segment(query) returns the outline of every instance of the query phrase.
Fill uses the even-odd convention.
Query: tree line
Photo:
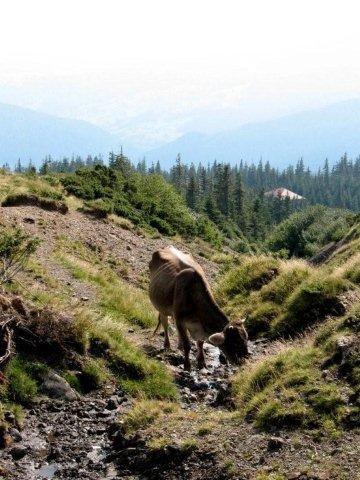
[[[216,161],[207,165],[186,165],[178,154],[171,171],[163,171],[159,162],[147,166],[145,158],[134,166],[121,150],[120,154],[110,153],[107,164],[112,168],[121,171],[125,175],[135,171],[146,175],[159,174],[171,183],[190,208],[199,213],[205,213],[229,238],[242,236],[251,241],[263,240],[271,229],[294,212],[309,205],[320,204],[332,207],[341,207],[356,211],[360,211],[360,157],[354,160],[349,159],[346,153],[331,169],[327,159],[324,163],[324,167],[312,173],[301,158],[295,166],[291,166],[281,171],[273,167],[268,163],[248,164],[242,161],[234,166]],[[74,172],[80,168],[89,168],[105,164],[101,156],[89,156],[85,158],[79,156],[55,160],[47,155],[39,169],[39,174]],[[306,200],[291,200],[265,196],[264,193],[278,187],[284,187],[304,197]],[[14,168],[15,172],[37,172],[31,162],[24,168],[19,160]]]

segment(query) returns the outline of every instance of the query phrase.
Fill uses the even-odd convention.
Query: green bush
[[[219,244],[220,233],[212,222],[201,216],[197,218],[187,207],[184,200],[161,175],[143,175],[129,169],[125,172],[104,166],[99,165],[91,169],[79,169],[75,173],[64,176],[61,181],[67,192],[87,201],[84,210],[100,217],[105,217],[112,213],[128,219],[134,224],[144,228],[148,227],[157,229],[160,233],[171,236],[177,233],[184,236],[199,236],[214,244]]]
[[[341,209],[332,209],[322,206],[313,206],[295,213],[279,224],[273,231],[266,242],[266,246],[270,251],[275,252],[281,251],[286,252],[288,257],[296,256],[299,257],[309,257],[313,255],[322,247],[330,242],[340,240],[348,231],[355,215]]]

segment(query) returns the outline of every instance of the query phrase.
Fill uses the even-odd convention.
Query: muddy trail
[[[19,431],[14,421],[12,432],[13,445],[2,451],[0,478],[18,480],[64,479],[85,480],[113,480],[119,478],[153,478],[130,467],[133,462],[140,463],[144,456],[144,445],[139,438],[126,439],[119,434],[119,421],[132,408],[133,400],[125,395],[115,384],[109,384],[101,391],[80,396],[70,401],[59,399],[40,398],[25,411],[24,428]],[[179,391],[181,409],[194,411],[205,406],[209,409],[223,409],[232,408],[229,393],[229,381],[237,368],[226,364],[218,349],[208,344],[205,347],[207,367],[201,370],[196,368],[195,344],[190,355],[194,367],[190,373],[183,370],[183,354],[177,350],[164,351],[162,347],[162,334],[152,338],[151,332],[146,332],[136,341],[144,342],[143,347],[149,356],[167,364],[173,375]],[[260,342],[249,346],[252,356],[263,355],[267,350],[266,345]],[[151,458],[145,455],[152,466],[162,463],[161,459]],[[178,453],[174,452],[173,460],[177,458]],[[10,415],[8,421],[13,421]]]

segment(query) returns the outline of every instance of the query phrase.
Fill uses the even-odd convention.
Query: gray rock
[[[270,437],[267,448],[268,448],[268,451],[276,451],[281,449],[285,444],[286,443],[284,439],[280,437]]]
[[[66,380],[54,372],[49,370],[43,377],[43,381],[41,385],[41,389],[43,393],[47,394],[49,397],[59,399],[70,401],[73,401],[79,398],[79,396],[76,391],[72,388]]]
[[[108,399],[108,401],[106,407],[109,410],[116,410],[118,408],[119,404],[118,398],[117,396],[113,396]]]
[[[14,460],[19,460],[23,458],[28,452],[28,448],[24,446],[16,446],[12,448],[10,452]]]
[[[22,440],[22,436],[20,432],[15,428],[10,428],[9,433],[12,438],[14,442],[20,442]]]

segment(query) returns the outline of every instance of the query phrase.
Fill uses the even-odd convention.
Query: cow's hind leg
[[[159,320],[160,320],[164,330],[164,349],[166,350],[170,350],[171,348],[170,342],[168,328],[169,330],[169,325],[168,316],[160,314],[159,315]]]
[[[197,360],[198,368],[206,368],[205,358],[204,353],[203,344],[204,346],[204,341],[197,341]]]
[[[190,371],[191,367],[189,355],[190,353],[191,345],[188,332],[185,324],[185,320],[189,315],[189,309],[191,309],[191,292],[193,287],[195,271],[192,268],[182,270],[178,275],[175,282],[174,299],[173,311],[179,337],[179,344],[182,345],[184,356],[184,369]]]

